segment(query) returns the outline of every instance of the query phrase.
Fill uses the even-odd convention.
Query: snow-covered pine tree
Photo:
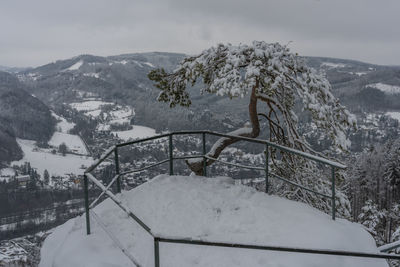
[[[50,180],[50,176],[48,171],[49,170],[45,169],[43,175],[43,180],[46,185],[49,185]]]
[[[307,66],[302,58],[290,52],[289,48],[278,43],[268,43],[261,41],[255,41],[250,45],[243,44],[236,46],[229,44],[220,44],[205,50],[199,55],[186,57],[171,74],[162,69],[157,69],[150,72],[148,76],[161,91],[158,97],[159,101],[168,103],[170,107],[180,106],[190,106],[191,102],[187,88],[202,79],[204,87],[200,92],[214,94],[231,98],[249,97],[249,122],[243,127],[228,134],[252,138],[256,138],[260,132],[259,114],[263,114],[268,122],[271,141],[301,150],[316,153],[298,131],[298,119],[294,111],[294,103],[302,103],[303,109],[309,111],[314,123],[329,136],[334,147],[345,150],[350,143],[346,137],[346,129],[350,126],[355,126],[355,119],[339,102],[331,93],[331,87],[324,75]],[[275,150],[271,149],[270,153],[275,166],[280,171],[293,175],[309,169],[308,174],[317,169],[315,165],[301,158],[281,153],[281,158],[277,159]],[[238,141],[234,138],[220,138],[212,147],[208,153],[210,157],[217,158],[226,147]],[[203,160],[206,160],[206,166],[210,165],[215,161],[210,159],[195,159],[187,161],[189,168],[198,175],[202,175]],[[301,191],[296,197],[304,201],[309,202],[304,196],[309,194]],[[264,103],[264,112],[258,113],[258,102]],[[306,176],[311,181],[322,177],[313,176]],[[328,186],[328,183],[319,183]]]
[[[390,225],[389,229],[390,237],[389,242],[395,242],[400,240],[400,203],[395,203],[391,208],[389,214]]]
[[[392,203],[392,199],[400,199],[400,138],[396,141],[392,141],[388,142],[386,155],[385,160],[385,171],[383,175],[385,181],[390,189],[389,191],[388,202]]]
[[[386,215],[384,210],[379,210],[377,204],[371,200],[367,200],[364,206],[362,207],[361,212],[358,218],[359,222],[368,230],[375,239],[379,245],[383,245],[385,241],[381,239],[384,235],[385,227],[384,219]]]
[[[353,212],[355,219],[358,215],[358,221],[364,225],[364,218],[367,225],[371,218],[361,215],[366,207],[363,206],[367,199],[374,203],[377,213],[383,216],[381,219],[381,231],[376,231],[375,238],[378,244],[388,243],[399,238],[400,230],[398,230],[400,226],[400,211],[398,206],[400,202],[400,174],[399,170],[400,162],[400,139],[387,141],[385,144],[379,144],[368,151],[366,151],[357,156],[357,159],[351,164],[347,174],[351,179],[349,179],[353,194],[352,196]]]

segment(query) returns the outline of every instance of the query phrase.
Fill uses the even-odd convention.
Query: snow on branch
[[[171,108],[177,105],[190,106],[192,102],[186,89],[188,85],[193,85],[200,79],[204,85],[201,91],[231,98],[244,97],[255,89],[255,94],[258,100],[265,102],[273,112],[269,112],[270,119],[274,115],[278,121],[277,111],[283,117],[283,121],[277,122],[281,128],[285,129],[284,136],[280,133],[270,138],[298,149],[307,150],[307,144],[297,132],[297,117],[293,110],[294,104],[298,99],[303,105],[303,109],[309,111],[315,124],[327,133],[336,147],[346,150],[350,144],[346,136],[346,131],[349,126],[355,126],[355,119],[338,101],[331,92],[331,87],[324,74],[306,66],[304,59],[295,54],[290,52],[289,48],[278,43],[268,43],[261,41],[253,41],[252,45],[241,44],[236,46],[229,44],[220,44],[205,50],[197,56],[186,57],[172,73],[166,73],[163,69],[153,70],[148,77],[155,82],[155,86],[161,90],[157,100],[169,103]],[[270,128],[274,127],[274,122],[270,121]]]

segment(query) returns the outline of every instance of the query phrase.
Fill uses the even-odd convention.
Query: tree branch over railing
[[[253,138],[257,137],[260,132],[257,109],[258,100],[267,103],[267,109],[264,113],[267,119],[270,130],[270,140],[277,143],[303,151],[315,152],[307,142],[298,132],[298,120],[294,110],[294,103],[302,103],[304,110],[309,111],[314,122],[319,129],[325,131],[326,136],[332,141],[333,147],[346,150],[350,143],[346,137],[348,127],[355,124],[354,118],[339,102],[330,92],[331,87],[324,75],[306,66],[302,58],[290,52],[288,47],[275,43],[270,44],[258,41],[254,41],[251,45],[241,45],[237,46],[220,44],[205,50],[199,55],[185,58],[172,73],[168,73],[163,69],[156,69],[150,72],[148,76],[161,91],[158,97],[159,101],[168,103],[170,107],[191,105],[189,94],[186,89],[188,85],[193,85],[201,79],[203,87],[201,93],[210,93],[231,98],[244,97],[250,94],[249,109],[248,107],[250,125],[229,133],[229,134]],[[238,141],[234,138],[221,138],[212,147],[207,155],[216,159],[226,147]],[[212,164],[212,160],[204,158],[200,160],[187,160],[188,167],[197,174],[202,174],[202,169],[205,160],[208,166]],[[284,154],[282,158],[292,165],[296,162],[296,158]]]

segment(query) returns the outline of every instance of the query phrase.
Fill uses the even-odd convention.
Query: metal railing
[[[154,258],[156,267],[160,266],[159,242],[194,245],[224,247],[276,251],[317,254],[371,258],[390,259],[400,260],[400,256],[382,253],[367,253],[346,251],[311,249],[285,247],[238,244],[219,242],[213,242],[188,238],[171,238],[159,236],[153,233],[150,227],[148,226],[127,207],[115,194],[110,191],[111,186],[116,182],[117,193],[121,193],[121,176],[131,173],[139,172],[169,162],[169,174],[174,176],[174,160],[178,160],[198,158],[203,158],[203,175],[207,177],[207,159],[217,161],[224,164],[249,169],[265,171],[265,192],[268,193],[269,187],[269,178],[272,177],[327,198],[331,198],[332,208],[332,218],[334,221],[336,216],[335,199],[335,169],[346,169],[345,165],[320,157],[307,153],[273,143],[269,141],[225,134],[209,131],[183,131],[169,133],[119,144],[110,148],[93,164],[84,172],[84,187],[86,218],[86,228],[88,236],[91,232],[90,223],[90,211],[101,198],[106,195],[115,203],[149,234],[154,238]],[[269,170],[269,162],[268,151],[270,147],[278,150],[296,155],[327,165],[331,167],[331,195],[324,194],[296,183],[272,173]],[[265,167],[248,166],[227,162],[208,156],[206,150],[206,137],[207,135],[225,138],[232,138],[253,143],[261,144],[265,146]],[[120,172],[119,157],[119,150],[120,148],[148,141],[164,138],[168,137],[168,152],[169,158],[142,168]],[[174,157],[173,152],[173,136],[188,135],[195,135],[198,134],[202,136],[202,154],[196,155],[178,157]],[[115,168],[116,175],[112,178],[109,184],[105,186],[91,172],[112,154],[114,154]],[[88,186],[89,180],[102,190],[101,194],[89,205],[89,193]],[[141,266],[128,254],[126,254],[136,266]],[[125,253],[125,249],[121,248],[121,244],[117,242],[117,246]],[[101,220],[96,214],[96,220]],[[109,235],[114,240],[115,236]],[[108,229],[103,229],[108,233]]]

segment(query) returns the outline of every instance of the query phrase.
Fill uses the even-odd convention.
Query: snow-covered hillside
[[[370,84],[366,85],[366,87],[370,87],[375,88],[387,94],[391,95],[396,94],[400,94],[400,86],[391,85],[382,83],[376,83],[374,84]]]
[[[223,177],[215,178],[172,176],[161,175],[148,182],[119,196],[128,207],[156,233],[163,236],[184,237],[213,241],[323,249],[335,249],[368,252],[377,252],[374,240],[360,225],[341,219],[331,220],[330,216],[304,204],[268,195],[242,185],[236,185],[232,179]],[[288,266],[331,266],[372,267],[387,266],[386,261],[356,258],[260,251],[238,249],[166,244],[161,242],[160,247],[161,266],[168,266],[219,266],[278,266],[283,267]],[[53,233],[47,238],[41,251],[41,267],[98,266],[134,266],[92,218],[92,234],[87,237],[84,215],[71,220],[55,229]],[[94,209],[111,233],[116,236],[131,255],[143,266],[154,266],[153,239],[111,201],[106,200]]]
[[[75,125],[75,123],[69,122],[64,118],[60,116],[53,112],[52,111],[52,115],[57,121],[56,130],[59,132],[65,133],[69,133],[69,131],[73,129]]]
[[[390,116],[390,117],[399,121],[400,123],[400,112],[387,112],[386,115]]]

